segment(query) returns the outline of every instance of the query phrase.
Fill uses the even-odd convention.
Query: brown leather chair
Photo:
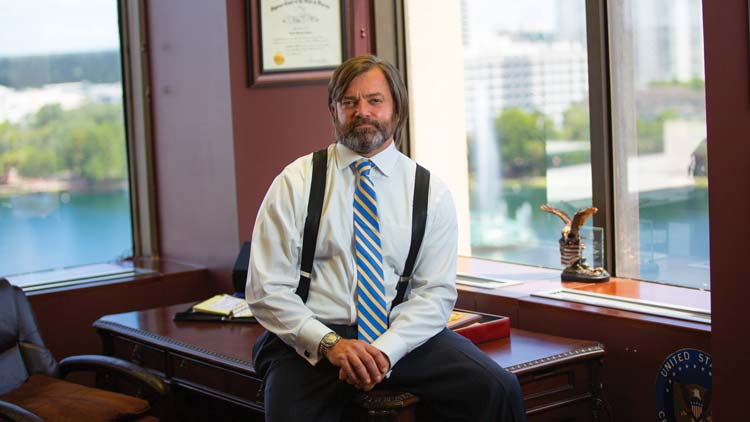
[[[148,414],[151,403],[167,395],[167,386],[162,380],[134,364],[114,358],[97,355],[84,355],[65,358],[58,363],[46,347],[39,332],[32,309],[23,291],[4,279],[0,279],[0,420],[19,421],[53,421],[158,420]],[[68,374],[79,371],[94,372],[97,388],[88,387],[63,380]],[[135,395],[127,395],[111,391],[115,388],[124,387]]]

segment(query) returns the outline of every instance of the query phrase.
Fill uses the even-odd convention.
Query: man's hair
[[[397,69],[391,64],[382,60],[375,56],[371,55],[362,55],[349,59],[340,65],[334,72],[328,84],[328,105],[335,108],[336,103],[341,100],[344,93],[353,79],[362,74],[376,67],[382,71],[388,83],[394,104],[394,113],[397,118],[394,134],[394,140],[398,145],[400,142],[400,133],[406,122],[408,117],[408,97],[405,85]]]

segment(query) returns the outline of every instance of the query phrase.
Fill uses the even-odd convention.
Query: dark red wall
[[[713,397],[714,420],[721,421],[747,420],[746,380],[750,379],[750,316],[748,309],[750,294],[747,240],[750,236],[750,226],[746,223],[750,210],[750,57],[748,18],[748,4],[746,0],[711,1],[703,0],[704,20],[709,176],[710,243],[712,312]]]
[[[197,264],[209,268],[212,290],[229,290],[231,268],[238,252],[240,239],[237,228],[237,206],[234,168],[235,164],[233,125],[229,71],[229,53],[227,43],[227,15],[223,2],[208,2],[201,0],[161,0],[147,2],[153,119],[154,148],[160,253],[165,258]],[[238,155],[237,161],[246,158]]]

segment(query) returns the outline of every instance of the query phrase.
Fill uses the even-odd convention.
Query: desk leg
[[[594,421],[606,421],[610,422],[613,420],[611,407],[607,401],[606,398],[601,377],[601,372],[604,365],[604,359],[599,359],[589,365],[591,370],[590,383],[590,390],[593,394],[592,407],[592,417]]]

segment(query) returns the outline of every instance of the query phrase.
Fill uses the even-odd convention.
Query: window
[[[31,0],[22,2],[1,1],[3,12],[0,16],[0,276],[112,261],[133,255],[133,243],[123,93],[120,37],[117,1],[85,0]]]
[[[609,3],[610,51],[612,95],[614,100],[612,122],[615,181],[616,258],[618,274],[622,276],[677,284],[709,290],[708,177],[707,173],[705,101],[701,1],[697,0],[616,0]]]
[[[587,55],[585,35],[585,1],[567,2],[566,7],[540,2],[493,1],[468,1],[464,3],[464,72],[473,76],[464,80],[465,92],[464,101],[469,155],[471,254],[477,256],[526,264],[558,267],[560,259],[557,241],[560,235],[561,220],[539,211],[540,204],[551,203],[569,212],[591,203],[591,175],[589,145]]]
[[[606,265],[616,276],[709,289],[707,178],[701,1],[697,0],[553,0],[465,0],[455,5],[444,5],[442,15],[416,1],[405,0],[409,85],[413,102],[412,142],[417,160],[424,161],[432,168],[451,167],[451,171],[437,170],[445,180],[463,171],[468,175],[466,187],[452,186],[459,213],[460,231],[464,238],[462,253],[516,263],[561,268],[558,241],[563,224],[557,217],[538,210],[546,202],[571,214],[581,207],[599,206],[599,214],[587,222],[586,237],[604,249],[588,248],[587,257],[597,265]],[[445,137],[440,149],[452,151],[441,160],[433,159],[434,152],[423,152],[436,142],[428,127],[437,120],[444,132],[454,134],[458,127],[465,136]],[[460,73],[448,63],[426,56],[431,43],[435,57],[463,57]],[[436,106],[428,91],[438,85],[443,100]],[[458,148],[452,144],[465,144],[467,162],[456,160]],[[454,100],[460,103],[438,119],[433,117]],[[605,4],[608,15],[600,27],[594,23]],[[443,95],[456,85],[460,87],[460,98]],[[596,42],[610,41],[601,48],[610,55],[598,53]],[[596,88],[600,81],[610,89]],[[590,109],[590,104],[609,104]],[[456,114],[466,118],[457,123]]]

